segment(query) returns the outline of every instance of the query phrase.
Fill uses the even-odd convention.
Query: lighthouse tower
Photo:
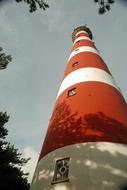
[[[31,186],[31,190],[123,190],[127,189],[127,106],[119,88],[116,84],[113,77],[102,58],[92,39],[92,34],[89,28],[85,26],[75,28],[72,34],[72,39],[73,43],[72,48],[62,82],[57,96],[56,101],[47,132],[37,165]]]

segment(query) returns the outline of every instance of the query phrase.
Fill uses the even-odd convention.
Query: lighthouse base
[[[88,143],[84,143],[72,145],[69,145],[51,152],[41,159],[38,164],[35,173],[31,186],[31,190],[127,190],[127,145],[120,144],[116,143],[100,142],[90,142]],[[63,180],[53,181],[56,170],[56,166],[57,160],[64,159],[69,157],[68,170],[68,177],[67,175],[68,180],[62,181]]]

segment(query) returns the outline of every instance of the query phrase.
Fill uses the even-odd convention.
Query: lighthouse
[[[75,28],[72,34],[72,47],[70,55],[68,59],[62,82],[60,87],[58,93],[54,107],[40,155],[31,185],[31,190],[123,190],[127,189],[127,105],[125,100],[122,95],[120,90],[106,64],[102,58],[99,51],[96,47],[93,41],[93,34],[87,26],[80,26]]]

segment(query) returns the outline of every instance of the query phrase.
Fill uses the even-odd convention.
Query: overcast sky
[[[55,100],[61,81],[67,60],[69,56],[72,43],[71,36],[73,29],[77,26],[86,24],[91,30],[93,34],[95,43],[107,65],[112,73],[126,100],[127,100],[127,19],[127,6],[126,6],[118,1],[113,5],[110,12],[100,17],[97,12],[97,5],[93,3],[93,0],[48,0],[50,7],[47,11],[40,10],[30,14],[28,11],[28,7],[23,3],[18,4],[13,0],[6,0],[6,4],[1,4],[0,9],[0,46],[4,48],[5,51],[13,56],[13,61],[9,65],[7,69],[0,71],[0,111],[7,111],[10,116],[10,119],[7,125],[9,132],[8,140],[12,143],[27,157],[33,157],[25,169],[30,171],[30,180],[31,178],[33,169],[42,145]]]

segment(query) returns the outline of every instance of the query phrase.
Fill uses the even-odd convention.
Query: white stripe
[[[76,39],[73,44],[75,44],[77,41],[82,40],[87,40],[92,41],[89,37],[83,36],[81,36],[77,38]]]
[[[84,52],[91,52],[96,54],[100,56],[99,52],[94,48],[89,46],[82,46],[78,48],[77,48],[73,51],[72,52],[70,55],[69,60],[68,58],[68,62],[71,58],[79,53]]]
[[[119,89],[116,84],[112,76],[105,71],[104,70],[92,67],[87,67],[89,68],[82,68],[74,71],[65,77],[65,79],[63,80],[58,93],[57,98],[59,97],[62,92],[73,85],[78,84],[76,83],[87,82],[93,81],[105,83],[110,85],[114,87],[118,90],[119,90]]]
[[[121,185],[127,184],[127,166],[126,162],[127,156],[127,145],[117,143],[101,142],[90,142],[86,143],[83,143],[70,145],[59,148],[51,152],[41,159],[38,163],[37,167],[35,171],[34,176],[30,190],[44,189],[47,190],[67,190],[71,189],[76,190],[85,190],[83,189],[92,190],[90,189],[98,190],[102,189],[108,190],[106,189],[113,190],[122,190]],[[57,186],[53,187],[51,184],[55,171],[54,170],[57,160],[67,158],[71,158],[69,165],[69,176],[70,182],[64,183],[57,183]],[[41,187],[43,183],[43,188]],[[96,180],[96,185],[95,183]]]
[[[75,36],[77,36],[77,35],[82,33],[89,34],[85,31],[84,30],[77,32]]]

